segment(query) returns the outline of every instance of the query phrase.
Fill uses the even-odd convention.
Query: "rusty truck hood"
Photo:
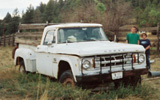
[[[56,47],[56,53],[62,54],[66,54],[82,56],[90,56],[97,55],[112,54],[121,53],[138,52],[145,52],[145,48],[144,50],[143,46],[139,45],[127,44],[122,43],[118,43],[107,41],[95,41],[93,42],[84,42],[74,43],[58,44]]]

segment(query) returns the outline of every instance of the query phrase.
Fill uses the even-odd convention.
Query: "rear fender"
[[[36,59],[36,55],[34,51],[30,49],[20,48],[18,48],[15,53],[14,65],[18,65],[20,64],[16,62],[18,62],[18,58],[22,58],[24,62],[25,68],[26,66],[26,71],[28,71],[27,62],[26,64],[28,58],[29,59]]]

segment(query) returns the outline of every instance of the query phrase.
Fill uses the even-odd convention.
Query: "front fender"
[[[76,77],[74,76],[79,75],[80,75],[80,59],[78,57],[74,56],[69,56],[65,57],[60,57],[60,59],[58,63],[59,66],[60,61],[63,61],[68,62],[71,68],[71,69],[75,82],[77,82]],[[59,70],[58,69],[58,71],[59,71]],[[58,77],[58,74],[57,75]]]

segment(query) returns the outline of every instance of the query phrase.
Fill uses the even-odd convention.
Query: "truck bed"
[[[19,48],[23,48],[30,49],[34,51],[36,50],[36,46],[32,45],[23,44],[19,44]]]

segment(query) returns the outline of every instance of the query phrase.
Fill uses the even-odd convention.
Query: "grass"
[[[150,54],[153,55],[157,55],[157,47],[151,47],[150,50]]]
[[[123,100],[156,100],[157,96],[157,89],[153,88],[150,84],[143,83],[143,85],[139,85],[135,88],[131,87],[132,86],[125,87],[122,85],[117,89],[115,91],[115,89],[107,91],[100,91],[95,93],[91,92],[91,90],[82,89],[79,87],[74,87],[64,86],[56,81],[54,81],[51,79],[47,77],[43,76],[39,74],[33,74],[31,73],[23,75],[19,73],[13,64],[13,60],[11,58],[11,52],[12,48],[8,47],[4,48],[0,48],[0,95],[0,99],[5,100],[22,100],[20,99],[27,100],[111,100],[118,100],[116,99]]]
[[[134,96],[142,98],[146,100],[150,100],[150,94],[155,94],[155,90],[153,89],[149,86],[144,84],[145,85],[139,85],[135,88],[128,86],[129,87],[124,87],[122,84],[118,89],[114,90],[111,90],[107,92],[103,91],[97,93],[93,93],[89,90],[82,89],[78,87],[75,87],[63,86],[60,84],[54,81],[53,81],[46,77],[42,76],[38,74],[32,74],[30,73],[26,75],[19,74],[17,71],[13,70],[9,71],[2,74],[14,74],[13,78],[7,77],[4,79],[0,79],[0,97],[5,96],[3,97],[11,98],[17,96],[17,94],[20,99],[25,98],[27,98],[35,100],[51,100],[55,99],[62,100],[76,100],[74,99],[81,100],[103,100],[107,99],[107,100],[111,99],[122,98],[126,98],[132,96]]]

